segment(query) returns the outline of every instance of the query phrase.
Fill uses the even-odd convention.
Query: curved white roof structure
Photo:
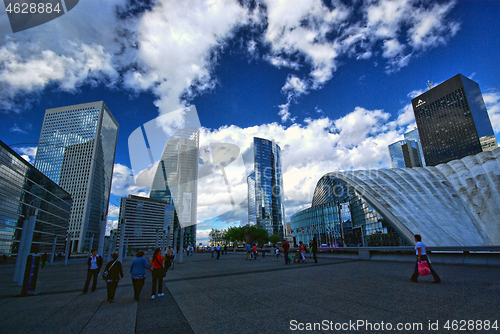
[[[313,200],[313,206],[328,202],[333,197],[339,197],[343,194],[335,194],[335,189],[326,190],[326,187],[341,183],[350,191],[353,190],[368,202],[408,241],[413,242],[413,234],[420,234],[427,246],[465,246],[500,245],[500,147],[492,151],[484,152],[433,167],[369,170],[328,173],[317,184]]]

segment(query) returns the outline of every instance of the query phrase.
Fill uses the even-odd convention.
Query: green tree
[[[210,244],[214,245],[223,243],[223,238],[224,230],[220,230],[212,229],[210,233],[209,232]]]
[[[281,240],[281,238],[279,234],[274,234],[270,236],[269,239],[272,244],[275,245]]]
[[[252,232],[253,240],[260,246],[261,246],[269,241],[269,237],[267,231],[261,228],[259,228],[254,225],[245,225],[243,230],[248,229]]]
[[[230,242],[234,244],[245,241],[244,232],[244,228],[242,227],[234,227],[234,226],[227,229],[224,235],[224,240],[228,240]]]

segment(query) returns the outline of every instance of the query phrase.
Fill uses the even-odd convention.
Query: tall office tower
[[[156,245],[157,229],[161,237],[165,231],[165,236],[168,236],[168,230],[172,231],[174,216],[174,206],[166,203],[166,202],[138,196],[130,195],[127,197],[122,197],[119,216],[120,220],[125,219],[125,233],[124,240],[128,241],[126,245],[133,250],[150,249]],[[118,240],[120,240],[120,228],[118,228]]]
[[[389,145],[389,149],[392,167],[393,168],[402,168],[423,167],[420,159],[420,154],[418,146],[416,142],[408,139],[404,139]]]
[[[184,238],[183,247],[185,250],[187,246],[194,246],[196,242],[197,204],[197,187],[199,152],[199,130],[196,128],[185,128],[174,134],[166,143],[163,153],[158,165],[151,189],[150,198],[167,202],[169,204],[174,205],[175,209],[172,240],[175,232],[176,240],[180,240],[179,237],[180,228],[184,228]],[[175,246],[180,249],[178,241]]]
[[[256,213],[255,192],[255,173],[253,172],[247,177],[248,193],[248,224],[253,225],[257,224],[256,223]]]
[[[478,84],[462,75],[458,74],[450,79],[420,95],[412,100],[414,112],[426,165],[433,166],[470,155],[496,148],[497,144],[494,134]]]
[[[420,167],[424,167],[426,166],[425,159],[423,153],[420,139],[417,126],[414,129],[404,134],[404,138],[408,140],[411,140],[416,142],[418,150],[419,150],[420,161],[422,166]]]
[[[119,125],[103,101],[95,102],[50,109],[46,110],[35,161],[35,167],[72,195],[73,201],[68,232],[72,239],[72,250],[79,252],[86,251],[95,245],[89,245],[92,235],[95,243],[99,240],[100,222],[106,220],[109,200],[118,132]]]
[[[254,172],[250,176],[253,174],[255,190],[254,200],[255,206],[255,217],[256,225],[267,230],[269,235],[279,234],[282,240],[284,235],[285,212],[283,198],[283,186],[280,148],[275,142],[260,138],[254,137],[253,150],[254,148]],[[251,208],[253,204],[249,204],[249,216]],[[249,202],[253,196],[249,193]]]

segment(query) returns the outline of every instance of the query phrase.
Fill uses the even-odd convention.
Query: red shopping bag
[[[427,262],[428,261],[422,261],[418,263],[418,269],[419,275],[421,275],[422,276],[431,274],[431,271],[429,266]]]

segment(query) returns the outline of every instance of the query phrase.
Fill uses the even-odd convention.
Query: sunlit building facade
[[[20,240],[23,228],[27,227],[29,216],[36,216],[33,238],[30,252],[42,254],[46,252],[51,255],[54,240],[56,236],[56,252],[64,252],[72,202],[71,195],[31,165],[0,140],[0,254],[11,255],[18,254]]]
[[[103,101],[95,102],[50,109],[46,110],[35,161],[35,166],[57,184],[70,193],[73,199],[73,204],[68,231],[72,239],[72,251],[80,252],[87,251],[95,245],[90,245],[91,236],[97,242],[99,236],[101,221],[106,221],[118,132],[118,123],[106,106]]]
[[[266,139],[254,137],[253,147],[254,153],[254,171],[248,185],[254,185],[254,194],[249,194],[249,221],[254,218],[250,215],[255,205],[255,222],[257,226],[266,230],[269,235],[278,234],[282,240],[284,236],[284,228],[285,218],[283,186],[281,163],[281,148],[274,142]],[[251,191],[249,186],[249,192]]]
[[[458,159],[484,151],[489,151],[497,148],[497,143],[481,92],[478,84],[462,75],[458,74],[413,99],[412,103],[426,165],[433,166],[453,160]]]

